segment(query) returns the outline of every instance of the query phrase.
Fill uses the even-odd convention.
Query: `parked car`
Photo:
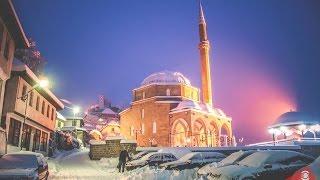
[[[43,155],[39,153],[27,152],[21,152],[17,153],[13,153],[7,154],[1,157],[0,160],[0,179],[28,179],[32,180],[41,179],[47,179],[49,174],[48,167],[48,165]]]
[[[153,166],[157,166],[163,163],[169,162],[177,160],[177,159],[173,154],[169,153],[152,152],[147,154],[141,158],[136,160],[130,161],[126,163],[126,168],[127,170],[131,170],[136,168],[146,166],[146,165]]]
[[[294,180],[298,179],[307,180],[319,180],[320,178],[320,155],[314,162],[307,166],[302,168],[297,171],[290,177],[286,180]]]
[[[252,154],[235,164],[216,168],[212,170],[208,176],[208,179],[285,179],[291,175],[297,170],[307,165],[312,162],[314,158],[298,152],[285,150],[270,150],[266,151],[259,151]]]
[[[209,163],[215,162],[219,162],[220,161],[226,157],[224,154],[216,152],[193,152],[185,155],[179,159],[178,160],[162,164],[162,165],[159,166],[162,167],[166,169],[174,169],[181,170],[188,169],[192,169],[196,167],[201,167]]]
[[[131,160],[135,160],[139,159],[149,153],[151,152],[149,151],[142,151],[136,154],[131,157]]]
[[[240,150],[240,151],[235,152],[228,156],[226,158],[219,162],[214,162],[206,165],[199,169],[197,173],[198,173],[198,177],[206,176],[215,168],[229,165],[234,164],[240,161],[246,157],[250,155],[255,152],[257,152],[256,150],[252,150],[244,151]]]

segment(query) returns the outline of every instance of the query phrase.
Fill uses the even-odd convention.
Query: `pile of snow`
[[[89,144],[93,145],[97,145],[106,144],[106,142],[104,141],[95,140],[91,140],[90,139]]]
[[[122,136],[108,136],[110,137],[106,137],[105,140],[121,140],[126,139]]]

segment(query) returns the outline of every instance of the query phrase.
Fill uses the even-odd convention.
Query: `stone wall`
[[[91,160],[100,160],[101,158],[105,158],[118,157],[120,153],[121,150],[126,149],[128,149],[127,150],[129,154],[134,153],[135,153],[137,145],[136,142],[128,142],[124,140],[118,139],[111,139],[113,140],[99,141],[90,141],[90,149],[89,156]]]

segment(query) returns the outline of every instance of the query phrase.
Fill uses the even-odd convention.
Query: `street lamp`
[[[21,100],[25,101],[25,108],[24,117],[22,125],[24,135],[26,138],[26,133],[24,128],[26,119],[27,117],[27,111],[29,95],[33,90],[39,87],[41,88],[45,88],[49,85],[49,81],[45,79],[44,79],[42,80],[41,80],[28,91],[24,94],[22,94],[22,96],[17,98],[17,99],[21,99]],[[26,143],[26,139],[23,143],[25,144]],[[20,146],[22,151],[22,144]]]

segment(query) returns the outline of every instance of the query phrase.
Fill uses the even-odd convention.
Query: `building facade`
[[[6,82],[10,77],[12,65],[15,49],[20,48],[25,48],[29,46],[29,43],[26,37],[12,3],[11,0],[2,0],[0,3],[0,118],[0,125],[4,125],[2,113],[5,89]],[[5,128],[0,127],[0,154],[5,153],[6,149],[4,148],[6,143],[5,132]]]
[[[8,145],[8,151],[19,151],[20,149],[30,151],[40,151],[44,153],[48,152],[48,144],[51,133],[55,130],[56,116],[56,112],[63,109],[64,107],[60,101],[49,89],[45,88],[36,87],[40,82],[36,75],[24,64],[14,65],[12,71],[11,78],[7,81],[4,106],[3,111],[3,115],[5,119],[5,125],[7,133]],[[21,98],[29,92],[28,99]]]
[[[176,72],[164,71],[152,74],[143,80],[140,87],[133,90],[133,99],[130,107],[120,113],[120,122],[121,134],[128,139],[135,139],[139,146],[170,146],[174,147],[179,146],[195,147],[216,146],[228,146],[233,145],[234,139],[232,131],[231,118],[225,115],[222,110],[213,107],[212,94],[210,64],[210,44],[207,37],[206,24],[201,4],[200,3],[199,26],[199,31],[200,41],[199,45],[201,72],[201,94],[199,89],[191,85],[190,81],[180,73]]]

